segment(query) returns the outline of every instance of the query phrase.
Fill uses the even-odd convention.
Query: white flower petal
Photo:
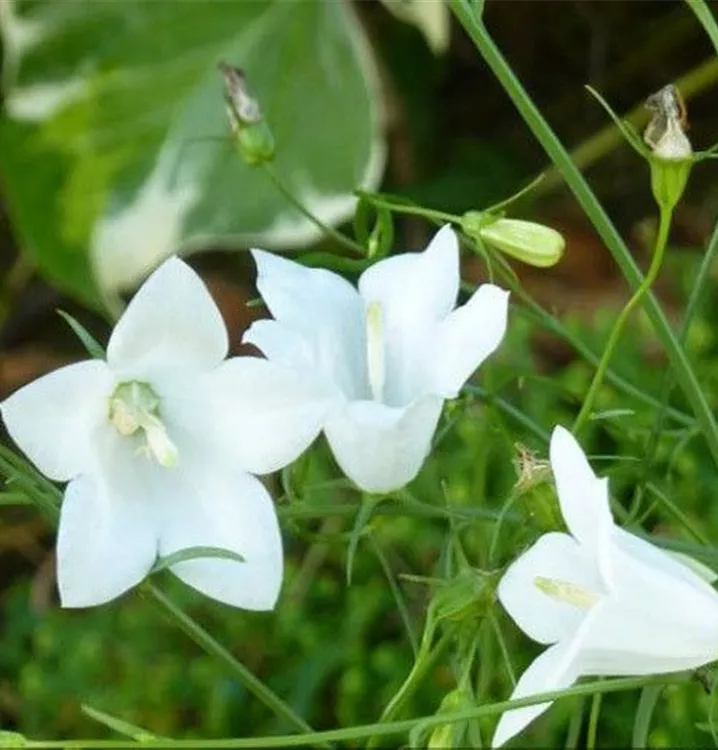
[[[10,436],[43,474],[56,481],[68,481],[88,469],[91,463],[93,433],[107,418],[107,403],[114,385],[113,377],[105,361],[91,360],[60,368],[21,388],[0,405],[0,411]]]
[[[583,622],[572,638],[561,641],[550,647],[538,657],[534,661],[521,676],[511,696],[511,700],[527,697],[546,692],[569,688],[581,674],[581,648],[586,631],[591,625],[590,614]],[[500,718],[492,740],[492,748],[501,746],[521,731],[551,705],[549,702],[507,711]]]
[[[251,324],[242,337],[242,344],[252,344],[263,353],[266,358],[277,364],[298,369],[302,371],[310,371],[317,368],[314,353],[314,348],[306,338],[298,331],[288,326],[271,319],[262,319]]]
[[[682,563],[680,559],[670,554],[650,543],[619,527],[615,526],[613,530],[613,543],[625,554],[673,578],[684,582],[700,593],[711,598],[718,598],[715,589],[705,580],[686,564]]]
[[[697,652],[689,656],[663,656],[622,651],[614,649],[606,650],[587,649],[582,652],[581,661],[584,675],[597,677],[602,676],[639,676],[655,674],[663,674],[695,669],[715,661],[718,657],[718,653],[714,650],[701,653]]]
[[[383,401],[391,406],[402,407],[432,391],[432,370],[427,360],[441,355],[436,349],[436,327],[453,308],[457,298],[459,278],[459,261],[458,244],[453,230],[447,226],[439,231],[425,251],[420,253],[404,253],[379,261],[364,272],[359,280],[359,289],[366,306],[379,304],[384,347],[385,372]]]
[[[336,384],[348,398],[364,398],[368,393],[364,314],[363,302],[355,288],[340,276],[324,269],[308,268],[287,259],[259,250],[252,250],[258,269],[257,286],[269,310],[283,330],[268,334],[271,322],[264,323],[258,339],[256,329],[251,329],[245,340],[263,349],[272,338],[265,355],[278,362],[309,367],[328,382]]]
[[[616,581],[610,597],[586,643],[587,650],[605,653],[615,652],[634,655],[634,661],[644,664],[648,672],[660,672],[663,664],[687,664],[693,666],[704,663],[706,653],[718,658],[718,594],[700,579],[690,583],[679,577],[665,573],[666,566],[660,567],[653,564],[653,559],[645,561],[623,551],[619,543],[613,550]],[[634,672],[614,671],[619,660],[615,658],[616,665],[607,664],[600,673],[626,674]]]
[[[186,397],[189,387],[181,382],[170,381],[159,386],[167,429],[173,439],[190,442],[189,451],[206,451],[225,458],[238,468],[258,474],[268,473],[284,467],[296,459],[314,440],[320,432],[327,412],[336,397],[336,392],[327,393],[322,386],[298,371],[256,357],[237,357],[226,361],[215,370],[194,383],[191,397]]]
[[[245,609],[260,611],[273,609],[282,583],[283,567],[282,543],[273,503],[267,491],[257,478],[216,461],[207,456],[207,462],[195,461],[192,467],[183,466],[179,473],[175,492],[162,492],[155,500],[158,506],[160,530],[160,555],[164,557],[183,549],[200,546],[209,546],[229,550],[243,556],[244,562],[218,558],[197,559],[176,564],[170,569],[184,582],[213,599]]]
[[[157,544],[154,524],[148,503],[153,498],[133,492],[134,483],[123,485],[107,481],[107,477],[99,473],[77,477],[68,485],[62,506],[57,541],[58,583],[62,607],[85,607],[101,604],[117,597],[143,580],[151,568],[156,558]]]
[[[439,230],[425,250],[419,253],[404,253],[381,260],[373,265],[363,273],[359,281],[359,291],[365,302],[379,301],[391,320],[399,320],[408,325],[419,320],[441,320],[455,307],[459,285],[459,253],[457,237],[450,226],[446,225]]]
[[[178,368],[191,371],[207,371],[217,366],[226,356],[228,349],[227,331],[219,310],[201,279],[187,264],[177,258],[169,258],[141,286],[115,327],[108,345],[108,362],[113,370],[138,378],[151,378],[156,373]]]
[[[446,398],[455,398],[464,384],[485,359],[499,346],[505,334],[507,321],[509,292],[491,284],[482,284],[466,304],[452,312],[439,324],[436,335],[436,343],[432,345],[432,390]]]
[[[331,414],[325,425],[325,433],[337,461],[344,472],[356,485],[367,492],[384,493],[402,487],[416,476],[429,451],[432,437],[441,412],[443,401],[437,397],[428,396],[404,409],[396,409],[375,402],[365,401],[350,403]]]
[[[554,532],[542,535],[534,545],[509,566],[498,587],[498,597],[507,612],[521,629],[533,640],[543,644],[551,644],[570,637],[579,628],[589,611],[553,598],[536,586],[537,577],[574,585],[589,593],[598,594],[605,593],[594,561],[572,537],[566,534]]]
[[[613,579],[610,556],[611,538],[614,526],[609,504],[608,484],[606,479],[600,479],[595,476],[581,448],[575,438],[564,427],[556,426],[551,437],[550,448],[550,460],[563,517],[569,530],[580,543],[586,545],[597,558],[600,570],[608,586]]]

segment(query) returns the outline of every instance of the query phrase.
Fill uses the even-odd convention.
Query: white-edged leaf
[[[324,222],[333,225],[351,217],[355,204],[354,187],[376,188],[384,164],[384,147],[376,72],[368,45],[348,0],[186,0],[182,2],[67,0],[1,0],[0,19],[4,53],[5,116],[0,126],[0,164],[8,207],[23,245],[40,269],[54,284],[90,303],[135,285],[167,255],[213,247],[241,248],[251,244],[277,249],[307,245],[318,239],[318,229],[285,201],[261,168],[249,168],[231,148],[218,61],[242,67],[277,141],[275,171],[293,194]]]

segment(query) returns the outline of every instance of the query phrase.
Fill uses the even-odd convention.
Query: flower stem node
[[[476,211],[470,211],[463,215],[461,225],[464,232],[469,236],[480,239],[498,250],[515,259],[532,266],[542,268],[552,267],[560,261],[565,249],[565,241],[562,235],[555,230],[539,223],[517,219],[499,218]]]
[[[169,437],[160,417],[160,399],[149,384],[137,381],[122,382],[117,386],[109,400],[109,421],[124,438],[143,433],[144,441],[140,446],[139,451],[165,468],[176,466],[178,454],[177,448]]]

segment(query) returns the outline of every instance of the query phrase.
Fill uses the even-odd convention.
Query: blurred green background
[[[432,13],[428,30],[377,1],[251,0],[0,2],[5,107],[0,137],[0,397],[58,365],[84,357],[81,346],[54,311],[65,308],[104,341],[109,328],[102,301],[125,292],[163,255],[180,247],[189,251],[224,313],[237,351],[242,329],[262,311],[245,305],[253,296],[253,271],[243,250],[255,243],[290,253],[307,247],[343,252],[331,239],[318,237],[259,171],[249,169],[228,143],[217,61],[244,66],[277,139],[277,169],[290,188],[328,223],[350,218],[352,188],[360,185],[402,195],[429,207],[460,213],[506,198],[547,167],[546,158],[455,21]],[[357,496],[351,490],[321,487],[338,473],[321,442],[280,481],[269,479],[281,508],[288,566],[283,594],[275,613],[243,613],[203,599],[164,575],[160,582],[219,640],[318,729],[372,722],[399,687],[414,662],[411,642],[386,576],[387,567],[402,594],[413,634],[420,634],[432,587],[403,577],[445,575],[448,522],[379,512],[360,542],[350,588],[344,583],[347,548]],[[112,737],[112,732],[82,712],[83,703],[168,737],[258,736],[287,730],[217,663],[195,646],[140,592],[91,611],[61,611],[56,603],[53,530],[32,508],[4,506],[0,515],[0,728],[45,738]],[[681,2],[590,0],[486,0],[485,21],[519,78],[575,156],[642,265],[646,262],[656,225],[647,168],[620,140],[590,140],[610,123],[583,86],[591,83],[623,114],[668,82],[683,82],[694,147],[706,148],[718,140],[716,53],[690,11]],[[516,442],[545,455],[545,434],[556,424],[571,420],[594,372],[565,337],[550,331],[526,308],[516,303],[506,343],[477,376],[479,390],[447,408],[442,440],[410,491],[415,498],[440,508],[449,503],[469,511],[456,529],[474,566],[486,568],[495,523],[473,517],[476,509],[500,510],[515,480]],[[598,405],[605,413],[584,443],[597,471],[610,474],[616,502],[630,508],[637,481],[649,487],[631,514],[648,532],[680,541],[690,537],[654,500],[665,492],[711,541],[718,536],[718,477],[680,393],[671,391],[670,405],[685,418],[668,416],[652,462],[642,461],[657,412],[609,383]],[[549,178],[511,211],[561,230],[568,244],[565,259],[550,271],[515,267],[528,291],[592,352],[599,352],[627,290],[606,251],[559,180]],[[656,293],[677,324],[718,211],[718,184],[711,164],[697,168],[676,215],[671,247]],[[711,698],[698,681],[664,690],[649,737],[652,746],[703,746],[712,738],[694,725],[706,720]],[[658,398],[667,363],[646,319],[635,315],[611,366],[622,378]],[[718,404],[717,304],[713,277],[686,346],[711,405]],[[481,701],[505,699],[511,690],[490,627],[481,630],[476,684]],[[602,748],[628,745],[638,695],[606,696],[597,735]],[[461,669],[451,649],[406,708],[406,716],[434,713]],[[515,742],[520,746],[561,746],[576,700],[562,701]],[[493,565],[507,563],[542,530],[524,519],[519,506],[509,514]],[[422,247],[433,230],[423,220],[398,218],[396,249]],[[538,651],[500,612],[499,619],[517,671]],[[464,278],[479,282],[486,274],[478,258],[467,258]],[[310,519],[290,510],[329,507],[342,511]],[[480,724],[488,739],[493,721]]]

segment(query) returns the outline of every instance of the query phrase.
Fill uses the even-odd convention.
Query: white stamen
[[[373,400],[382,403],[385,381],[385,362],[384,351],[383,318],[381,304],[377,301],[373,301],[367,306],[366,319],[367,363],[369,384]]]
[[[535,586],[546,595],[557,601],[565,603],[577,608],[587,610],[591,608],[599,599],[599,595],[583,588],[576,584],[561,580],[542,577],[535,577],[534,582]]]

